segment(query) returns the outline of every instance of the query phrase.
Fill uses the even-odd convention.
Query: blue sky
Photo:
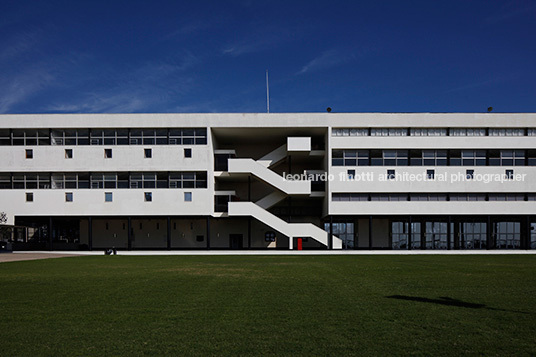
[[[0,113],[261,112],[266,112],[265,71],[270,70],[270,112],[324,112],[329,105],[336,112],[484,112],[491,105],[496,112],[536,112],[536,1],[457,1],[388,1],[261,1],[136,1],[96,0],[58,1],[5,1],[0,1]]]

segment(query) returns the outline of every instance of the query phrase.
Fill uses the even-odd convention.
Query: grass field
[[[8,263],[0,263],[0,356],[68,355],[176,355],[322,355],[326,356],[403,354],[426,355],[536,355],[536,256],[173,256],[161,257],[91,256]]]

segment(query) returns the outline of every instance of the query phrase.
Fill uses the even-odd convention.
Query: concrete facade
[[[5,213],[4,227],[19,227],[8,237],[21,249],[93,249],[111,247],[128,250],[145,249],[420,249],[536,249],[536,113],[339,113],[295,113],[291,114],[84,114],[0,115],[0,212]]]

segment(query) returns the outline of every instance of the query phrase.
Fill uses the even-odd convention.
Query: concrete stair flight
[[[317,241],[326,246],[328,246],[328,241],[329,233],[310,223],[288,223],[252,202],[229,202],[228,207],[228,212],[229,216],[251,216],[289,237],[289,248],[293,250],[293,237],[309,237]],[[333,236],[333,249],[342,249],[342,240],[335,236]]]

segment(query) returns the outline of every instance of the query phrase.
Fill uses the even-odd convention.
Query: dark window
[[[105,195],[105,202],[112,202],[113,200],[113,193],[109,192],[106,192]]]
[[[509,180],[513,180],[514,176],[514,170],[505,170],[505,178]]]
[[[192,156],[192,149],[190,148],[185,148],[184,151],[184,157],[187,158],[191,158]]]
[[[394,180],[395,178],[395,170],[387,170],[387,179],[390,180]]]
[[[199,242],[203,242],[204,240],[204,236],[202,235],[197,235],[196,237],[196,241]]]
[[[435,178],[435,170],[427,170],[426,173],[427,179],[432,180]]]
[[[73,158],[73,153],[72,149],[65,149],[65,157],[66,159],[70,159]]]
[[[144,157],[147,158],[152,158],[152,149],[148,148],[147,148],[145,149],[144,150]]]
[[[73,193],[71,192],[66,192],[65,195],[65,201],[68,202],[73,202]]]
[[[145,192],[144,194],[144,198],[145,202],[151,202],[152,200],[152,192]]]
[[[26,159],[33,159],[33,149],[27,149],[25,150],[26,154]]]
[[[474,177],[474,171],[475,170],[470,169],[466,170],[466,179],[468,180],[472,180]]]
[[[26,202],[33,202],[33,193],[29,192],[27,193],[26,194]]]
[[[112,149],[104,149],[104,157],[107,158],[112,158]]]
[[[352,180],[356,177],[355,176],[356,171],[354,170],[347,170],[348,179],[351,180]]]

